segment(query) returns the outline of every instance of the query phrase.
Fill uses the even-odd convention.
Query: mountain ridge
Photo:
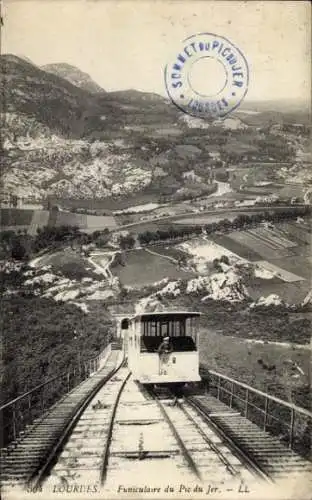
[[[84,72],[77,67],[68,63],[60,62],[62,63],[52,63],[40,66],[42,67],[40,68],[49,73],[51,73],[61,77],[69,81],[69,82],[82,89],[92,93],[106,92],[103,88],[94,81],[88,73]]]
[[[1,86],[5,104],[2,134],[5,172],[3,185],[9,194],[30,200],[43,200],[50,196],[60,199],[109,199],[113,196],[128,197],[139,194],[151,201],[162,202],[171,196],[179,200],[210,194],[213,187],[211,183],[211,168],[223,170],[227,167],[252,158],[279,160],[289,154],[286,138],[265,132],[234,115],[221,123],[195,119],[183,113],[169,101],[160,95],[131,89],[108,92],[103,91],[95,92],[77,86],[64,77],[34,65],[30,61],[11,54],[0,55]],[[65,73],[72,70],[72,66],[62,62]],[[73,71],[86,76],[88,84],[89,75],[74,67]]]

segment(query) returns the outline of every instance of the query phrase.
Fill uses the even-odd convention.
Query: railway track
[[[236,492],[243,484],[256,489],[264,480],[270,483],[288,476],[290,472],[312,473],[312,465],[283,446],[277,439],[273,438],[233,410],[209,395],[185,395],[179,399],[167,389],[153,390],[140,385],[133,380],[129,371],[120,361],[121,351],[113,351],[104,367],[66,396],[41,419],[29,428],[26,434],[2,462],[1,480],[4,491],[15,486],[31,485],[30,491],[43,490],[47,493],[96,493],[100,490],[104,493],[160,493],[159,485],[167,481],[180,485],[179,493],[191,493],[187,489],[190,484],[209,484],[209,493],[220,493],[219,487],[223,484],[227,492]]]
[[[54,405],[40,418],[34,421],[26,430],[18,441],[12,444],[7,453],[2,454],[1,461],[1,481],[2,489],[11,489],[17,487],[32,487],[40,484],[66,439],[93,397],[98,391],[112,376],[116,370],[116,365],[120,359],[119,351],[112,351],[104,367],[83,382]]]
[[[114,491],[118,493],[140,493],[140,491],[129,490],[129,485],[137,484],[140,477],[146,485],[160,485],[163,481],[174,480],[176,484],[197,484],[206,483],[218,485],[226,484],[230,491],[243,483],[259,483],[254,473],[242,463],[220,439],[195,410],[178,401],[168,393],[164,395],[152,390],[148,390],[136,383],[130,378],[124,388],[114,415],[114,420],[106,449],[108,456],[105,461],[104,486],[107,493]]]
[[[139,493],[132,485],[142,481],[146,488],[145,493],[156,491],[160,484],[170,478],[181,484],[191,484],[204,482],[216,485],[226,483],[229,487],[233,482],[237,485],[243,482],[255,482],[254,474],[246,467],[205,423],[195,410],[183,403],[175,401],[174,397],[148,390],[134,381],[126,367],[121,367],[96,394],[84,410],[62,449],[55,464],[43,485],[46,492],[75,492],[79,485],[83,485],[83,492],[120,493]]]
[[[45,487],[55,492],[59,491],[64,485],[71,487],[78,484],[82,484],[92,492],[98,491],[105,478],[110,442],[115,414],[118,404],[119,398],[126,383],[131,374],[127,367],[121,367],[116,372],[96,394],[90,401],[70,434],[59,455],[57,461],[51,470],[49,476],[45,482]]]
[[[171,424],[172,429],[182,444],[181,448],[185,450],[186,459],[190,465],[195,475],[204,482],[211,481],[213,477],[216,483],[228,482],[234,479],[244,482],[255,482],[256,478],[268,480],[268,477],[260,471],[256,464],[247,460],[246,456],[234,449],[231,443],[215,432],[205,415],[189,403],[185,398],[179,399],[173,394],[169,392],[169,398],[164,400],[156,399],[166,417]]]

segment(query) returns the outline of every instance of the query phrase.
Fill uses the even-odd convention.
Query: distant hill
[[[105,90],[95,82],[93,80],[88,74],[82,71],[78,68],[74,66],[67,63],[54,63],[41,66],[44,71],[54,74],[63,78],[67,80],[74,85],[82,89],[92,93],[105,92]]]
[[[71,137],[81,135],[83,114],[90,112],[96,105],[92,98],[92,94],[72,84],[67,80],[61,77],[45,71],[32,64],[26,60],[10,54],[0,55],[1,88],[6,112],[21,114],[33,118],[43,126],[47,127],[53,132]]]
[[[150,159],[161,152],[160,147],[154,137],[162,142],[161,149],[168,150],[171,144],[169,136],[171,131],[181,133],[184,126],[178,128],[180,112],[160,96],[131,90],[111,93],[90,91],[75,85],[62,76],[38,67],[23,58],[8,54],[0,56],[1,86],[0,90],[4,96],[6,118],[2,132],[5,156],[3,181],[6,191],[24,200],[42,200],[49,194],[59,199],[67,198],[80,199],[105,199],[114,196],[130,196],[147,188],[153,181]],[[154,196],[168,191],[169,173],[158,179]],[[169,191],[174,191],[179,184],[174,180]]]
[[[17,54],[17,57],[23,60],[24,60],[29,63],[33,65],[34,65],[33,61],[29,58],[26,56],[21,54]]]
[[[7,54],[0,56],[0,89],[6,113],[2,134],[4,157],[3,185],[6,192],[23,200],[40,201],[50,196],[54,199],[61,200],[104,200],[105,207],[126,208],[129,201],[134,205],[152,201],[163,202],[169,197],[178,199],[210,193],[210,168],[223,168],[241,161],[243,155],[251,154],[256,158],[270,157],[277,160],[287,155],[287,138],[272,136],[264,148],[263,139],[255,127],[282,120],[283,114],[267,112],[234,115],[221,122],[211,123],[198,119],[191,120],[167,99],[154,93],[143,92],[133,89],[110,92],[105,92],[84,71],[65,63],[50,64],[40,68],[24,57]],[[182,145],[192,151],[192,155],[180,155]]]
[[[123,131],[125,126],[139,125],[141,127],[155,125],[160,129],[164,125],[174,125],[180,113],[177,109],[160,96],[133,90],[114,92],[106,92],[94,83],[87,74],[70,65],[64,64],[49,65],[39,68],[25,59],[10,54],[0,55],[1,84],[6,111],[23,118],[23,122],[33,119],[45,129],[43,133],[47,135],[46,127],[53,133],[70,138],[79,138],[83,137],[94,139],[107,138],[108,134],[118,137],[125,135]],[[28,135],[29,124],[25,123],[25,133],[19,130],[19,135]]]
[[[129,89],[125,90],[114,91],[109,93],[110,98],[130,102],[136,102],[141,101],[168,103],[167,99],[155,93],[142,92],[134,89]]]
[[[282,99],[280,100],[274,100],[254,101],[244,100],[237,109],[234,114],[238,114],[248,125],[262,126],[266,125],[270,122],[277,123],[299,123],[307,125],[311,124],[311,103],[303,99]]]
[[[289,112],[300,111],[304,112],[310,109],[311,105],[309,101],[302,99],[294,99],[290,98],[290,99],[261,100],[258,101],[245,99],[240,106],[241,109],[251,109],[255,111],[261,111],[259,112],[268,111]]]

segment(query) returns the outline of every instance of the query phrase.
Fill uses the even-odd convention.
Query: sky
[[[4,0],[4,26],[2,34],[2,52],[28,57],[37,65],[59,62],[67,62],[90,74],[93,79],[107,91],[131,88],[166,95],[163,72],[173,50],[184,39],[196,33],[211,32],[224,36],[234,43],[244,54],[250,67],[250,79],[247,98],[251,100],[309,99],[311,74],[310,58],[311,50],[310,40],[311,12],[309,2],[301,1],[208,1],[186,0],[180,1],[156,0]]]

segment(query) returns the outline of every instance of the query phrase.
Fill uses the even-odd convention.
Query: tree
[[[213,267],[217,272],[221,272],[223,271],[222,267],[220,263],[220,260],[217,258],[216,257],[213,261]]]
[[[226,255],[222,255],[220,259],[220,263],[223,263],[227,265],[230,265],[229,257]]]
[[[130,249],[134,247],[135,243],[135,239],[132,234],[127,234],[129,235],[121,236],[120,235],[119,244],[121,249]]]
[[[117,252],[114,257],[114,259],[112,263],[111,262],[111,267],[124,266],[125,266],[125,262],[123,256],[121,252]]]
[[[99,238],[101,234],[101,231],[97,230],[93,232],[92,235],[92,239],[95,240]]]
[[[37,233],[34,244],[36,251],[49,246],[56,242],[67,242],[68,240],[81,238],[81,234],[78,226],[63,225],[58,227],[52,227],[46,226],[41,229],[41,231],[37,231]]]
[[[183,267],[187,265],[187,255],[185,254],[181,254],[178,259],[178,265],[181,267]]]
[[[146,231],[138,234],[138,239],[140,243],[140,244],[145,245],[143,244],[148,244],[155,239],[156,239],[155,233],[154,233],[150,231]]]
[[[11,251],[11,255],[13,259],[22,260],[26,257],[26,248],[22,245],[21,240],[16,238],[13,243]]]

